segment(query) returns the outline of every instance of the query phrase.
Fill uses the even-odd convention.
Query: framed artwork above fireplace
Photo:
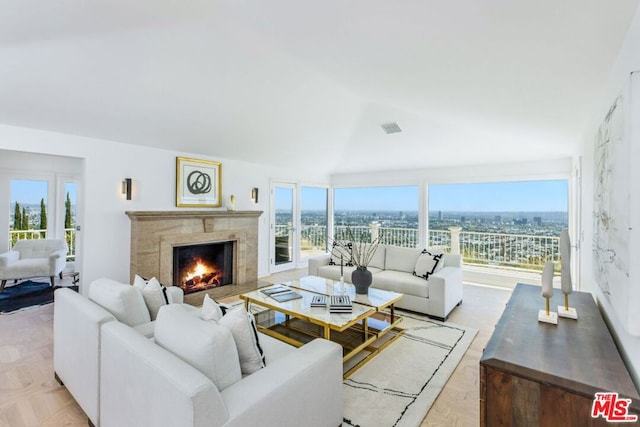
[[[176,157],[176,206],[181,207],[218,207],[222,206],[221,192],[222,188],[222,166],[220,162],[200,160],[190,158]]]

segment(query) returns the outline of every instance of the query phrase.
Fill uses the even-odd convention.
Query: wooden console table
[[[640,398],[606,325],[590,293],[575,292],[570,295],[570,306],[577,308],[578,320],[558,318],[558,325],[541,323],[537,321],[538,310],[545,308],[540,286],[518,284],[515,289],[483,353],[480,363],[480,426],[588,426],[611,425],[602,417],[594,419],[590,416],[595,392],[617,392],[623,397],[632,399],[629,414],[640,414]],[[564,296],[557,288],[551,301],[552,310],[556,311],[558,305],[564,305]]]

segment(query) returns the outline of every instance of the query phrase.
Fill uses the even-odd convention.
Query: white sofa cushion
[[[367,268],[376,268],[381,270],[385,270],[386,245],[379,244],[374,255],[373,256]],[[366,248],[370,247],[370,244],[366,244]]]
[[[107,278],[100,278],[91,283],[89,287],[89,299],[102,307],[111,313],[119,321],[129,326],[133,327],[151,321],[150,315],[143,298],[140,292],[132,286],[128,284],[123,284]]]
[[[171,304],[162,307],[159,311],[156,321],[154,338],[156,343],[177,356],[197,369],[214,382],[220,392],[242,378],[238,354],[232,333],[229,329],[211,321],[205,321],[187,311],[181,304]]]
[[[260,345],[259,339],[253,315],[247,312],[242,304],[241,306],[228,311],[218,322],[218,324],[229,328],[233,336],[238,353],[240,364],[242,375],[249,375],[265,367],[265,356],[263,350]]]
[[[376,288],[401,293],[407,295],[429,298],[428,282],[422,278],[401,272],[392,270],[385,270],[373,275],[373,282],[372,286]]]
[[[410,273],[413,273],[417,260],[422,250],[415,248],[409,248],[390,245],[386,247],[385,270],[392,270]]]

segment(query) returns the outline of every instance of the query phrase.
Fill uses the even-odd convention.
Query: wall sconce
[[[132,179],[130,178],[125,178],[122,182],[122,194],[126,194],[126,200],[132,200]]]
[[[258,191],[259,191],[257,187],[255,187],[251,189],[250,198],[253,203],[258,203]]]

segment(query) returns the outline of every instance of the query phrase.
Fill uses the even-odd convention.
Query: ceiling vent
[[[380,125],[386,134],[400,133],[402,130],[397,123],[398,122],[392,122],[388,123],[385,123]]]

